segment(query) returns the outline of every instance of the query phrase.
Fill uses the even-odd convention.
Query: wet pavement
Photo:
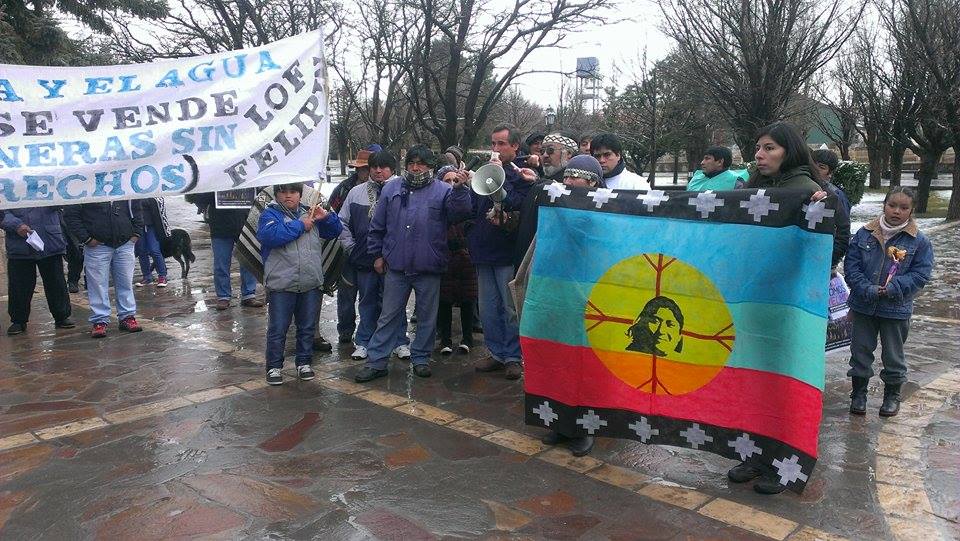
[[[748,486],[729,485],[725,473],[735,463],[708,453],[599,438],[592,456],[575,460],[563,449],[548,449],[539,443],[540,431],[522,425],[522,383],[472,371],[472,362],[486,354],[478,347],[470,355],[434,356],[432,379],[414,378],[405,362],[393,359],[389,377],[362,386],[351,382],[359,364],[349,360],[350,346],[316,356],[317,381],[296,382],[289,362],[284,386],[267,389],[262,381],[266,311],[236,306],[221,312],[212,309],[211,255],[206,227],[184,201],[169,200],[173,224],[190,231],[198,259],[187,280],[173,279],[169,288],[136,290],[143,333],[123,336],[113,324],[106,340],[89,340],[87,326],[56,331],[39,294],[27,334],[0,338],[0,536],[5,539],[318,539],[918,539],[960,539],[960,228],[932,228],[938,263],[935,278],[919,300],[907,348],[911,370],[902,415],[883,422],[876,415],[882,391],[878,378],[872,381],[868,416],[847,415],[846,357],[842,352],[829,355],[818,468],[802,495],[760,496]],[[322,329],[327,338],[336,339],[334,299],[324,298]],[[76,321],[83,324],[89,314],[84,294],[73,295]],[[179,277],[177,264],[171,260],[171,277]]]

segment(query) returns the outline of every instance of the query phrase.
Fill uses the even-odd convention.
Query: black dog
[[[172,229],[170,236],[161,243],[161,251],[164,258],[174,257],[181,267],[181,278],[186,279],[189,272],[191,263],[195,262],[196,258],[192,250],[192,245],[190,236],[188,232],[182,229]]]

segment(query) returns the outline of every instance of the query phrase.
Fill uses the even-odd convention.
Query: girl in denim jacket
[[[912,189],[893,186],[885,197],[882,214],[859,230],[852,239],[844,263],[845,280],[851,291],[848,301],[852,322],[852,334],[850,368],[848,374],[852,379],[850,413],[861,415],[866,413],[868,379],[874,374],[872,365],[879,335],[883,368],[879,376],[884,383],[884,396],[879,416],[889,417],[898,414],[901,399],[900,390],[906,379],[907,367],[903,349],[908,333],[914,298],[930,279],[934,260],[931,242],[919,230],[912,216],[916,196]]]

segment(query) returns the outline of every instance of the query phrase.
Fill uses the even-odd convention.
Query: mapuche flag
[[[786,487],[801,492],[816,461],[824,379],[824,355],[834,212],[829,203],[810,203],[810,192],[787,190],[742,190],[726,192],[641,192],[570,188],[554,183],[540,192],[537,238],[520,326],[525,368],[525,422],[573,436],[591,435],[635,439],[644,443],[683,446],[768,465]]]

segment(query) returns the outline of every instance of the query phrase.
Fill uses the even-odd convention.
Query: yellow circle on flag
[[[584,312],[584,323],[590,346],[601,361],[616,377],[640,391],[652,394],[680,395],[692,392],[709,383],[724,367],[734,346],[735,332],[732,316],[723,297],[710,279],[695,267],[674,257],[659,253],[650,253],[627,258],[610,267],[593,287]]]

